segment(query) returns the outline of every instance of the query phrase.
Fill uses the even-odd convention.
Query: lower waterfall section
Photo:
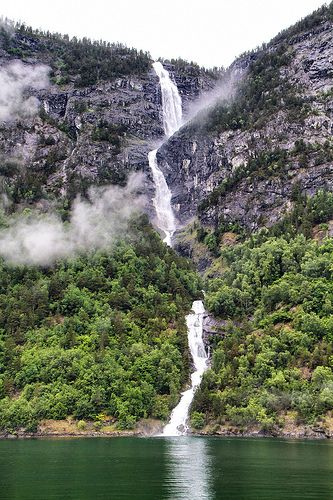
[[[195,391],[201,381],[203,374],[207,368],[207,357],[203,342],[203,321],[204,307],[202,301],[198,300],[193,302],[192,311],[186,318],[188,331],[188,341],[194,365],[195,370],[191,375],[191,388],[183,392],[180,401],[172,412],[170,420],[163,430],[163,436],[178,436],[186,434],[188,430],[187,422],[189,408],[193,399]]]

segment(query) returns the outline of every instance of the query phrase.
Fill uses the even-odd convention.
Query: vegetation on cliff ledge
[[[10,55],[21,59],[34,58],[43,59],[49,63],[52,69],[52,75],[54,83],[67,84],[72,78],[76,87],[85,87],[94,85],[103,80],[113,80],[122,76],[147,74],[151,67],[151,58],[149,53],[126,47],[124,44],[101,41],[93,41],[87,38],[79,39],[75,37],[71,39],[66,35],[35,30],[30,26],[16,24],[14,32],[8,31],[0,27],[0,40],[5,51]]]

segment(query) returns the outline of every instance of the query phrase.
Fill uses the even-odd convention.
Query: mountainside
[[[188,382],[190,368],[185,317],[193,300],[201,297],[202,282],[193,265],[164,245],[145,215],[132,214],[137,209],[153,213],[152,198],[154,190],[147,154],[164,136],[160,86],[149,55],[122,46],[67,39],[58,35],[38,33],[23,25],[14,31],[5,26],[1,30],[0,168],[1,184],[0,252],[2,256],[0,278],[0,429],[10,432],[20,427],[34,433],[40,420],[61,419],[73,415],[76,420],[75,429],[83,432],[86,428],[85,419],[95,423],[88,427],[95,431],[116,421],[118,431],[132,428],[138,419],[156,418],[165,421],[171,408],[177,403],[180,390]],[[200,93],[215,86],[215,76],[179,60],[167,65],[182,94],[184,114]],[[140,171],[140,178],[131,174]]]
[[[204,227],[216,228],[222,223],[232,224],[239,223],[246,231],[255,231],[265,226],[269,227],[292,209],[291,191],[294,184],[300,183],[302,192],[312,195],[319,189],[331,184],[330,168],[332,157],[332,61],[331,57],[332,35],[332,12],[328,8],[324,15],[318,12],[308,21],[273,41],[262,50],[235,62],[224,77],[225,85],[221,85],[221,99],[208,110],[202,112],[159,149],[158,160],[173,194],[172,202],[181,226],[195,217],[199,203],[199,219]],[[232,88],[231,81],[234,88],[234,99],[228,100],[222,98]],[[245,74],[239,83],[239,72]],[[238,83],[235,90],[235,78]]]
[[[256,51],[240,56],[227,70],[213,73],[181,60],[163,62],[182,98],[184,125],[167,140],[164,134],[162,94],[149,54],[116,44],[73,39],[58,34],[40,33],[26,26],[0,27],[0,186],[1,192],[0,241],[0,430],[36,432],[41,420],[74,418],[76,430],[104,428],[132,429],[138,419],[156,418],[164,421],[188,382],[191,366],[184,319],[193,300],[201,298],[205,288],[205,341],[211,355],[210,365],[190,407],[191,427],[201,433],[333,436],[333,307],[333,249],[330,237],[333,233],[333,59],[333,2],[296,24]],[[159,146],[156,157],[170,189],[178,229],[173,240],[175,250],[164,245],[148,219],[155,220],[154,196],[155,188],[147,154]]]
[[[146,173],[144,190],[149,193],[148,200],[152,198],[153,184],[148,166],[147,154],[152,148],[151,143],[161,140],[164,134],[161,110],[161,93],[158,79],[152,68],[152,61],[148,54],[121,46],[86,40],[70,40],[60,35],[42,34],[22,25],[16,32],[3,27],[0,36],[0,55],[1,73],[4,86],[1,121],[0,147],[2,158],[1,178],[8,195],[15,204],[44,202],[45,197],[59,199],[60,194],[71,202],[78,193],[86,196],[89,185],[124,184],[130,172],[139,170]],[[175,65],[167,65],[177,84],[183,100],[183,111],[185,116],[190,103],[215,85],[215,78],[196,67],[175,61]],[[6,98],[11,101],[14,97],[15,105],[11,108],[7,107]],[[16,91],[13,97],[10,90],[11,86]],[[48,83],[47,72],[51,79]]]
[[[242,67],[247,66],[247,71],[239,83],[233,101],[222,100],[197,116],[159,149],[158,160],[173,194],[173,204],[182,225],[196,216],[198,204],[200,223],[205,227],[217,228],[221,223],[233,224],[238,223],[247,231],[256,231],[262,227],[270,227],[292,209],[291,191],[298,182],[302,192],[311,196],[320,188],[332,189],[332,137],[333,129],[332,6],[323,15],[318,15],[295,30],[273,41],[262,50],[244,59],[238,60],[229,68],[228,73],[233,75]]]
[[[187,211],[187,200],[191,194],[198,207],[198,219],[179,232],[175,246],[185,255],[191,255],[202,272],[206,272],[206,308],[218,318],[208,330],[208,340],[214,352],[212,368],[206,372],[191,407],[191,425],[205,433],[254,435],[332,437],[332,299],[332,271],[333,257],[331,246],[333,208],[332,179],[333,146],[332,141],[332,21],[333,7],[331,3],[281,34],[260,52],[250,55],[248,70],[237,90],[233,101],[219,103],[207,113],[196,118],[164,147],[160,159],[170,183],[175,182],[168,167],[176,156],[177,140],[182,136],[187,148],[186,169],[180,169],[184,177],[188,173],[183,211],[180,199],[179,217],[196,215]],[[189,180],[192,172],[198,187],[196,191]]]

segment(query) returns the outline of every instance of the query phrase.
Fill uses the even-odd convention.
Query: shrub
[[[38,423],[35,421],[31,421],[33,422],[29,422],[25,429],[25,433],[33,434],[37,432],[38,428]]]
[[[77,428],[78,426],[78,430],[83,431],[87,430],[86,429],[86,424],[84,420],[80,420],[78,423]]]
[[[204,427],[205,423],[205,418],[204,414],[196,411],[194,411],[191,416],[191,421],[190,419],[191,427],[193,427],[195,429],[201,429]]]

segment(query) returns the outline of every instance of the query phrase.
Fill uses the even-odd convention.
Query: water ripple
[[[210,484],[212,480],[211,461],[208,452],[206,439],[180,436],[176,437],[164,438],[167,440],[166,445],[167,467],[166,479],[169,494],[168,498],[171,500],[212,500],[213,498]]]

